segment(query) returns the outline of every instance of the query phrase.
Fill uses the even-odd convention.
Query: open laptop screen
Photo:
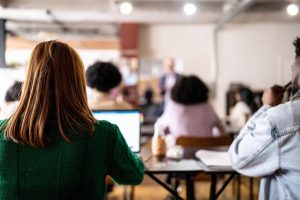
[[[140,152],[140,111],[138,110],[95,110],[93,111],[92,112],[94,117],[98,120],[105,120],[117,125],[119,128],[128,145],[134,153],[136,153]]]

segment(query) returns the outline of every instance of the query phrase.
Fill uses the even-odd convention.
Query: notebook
[[[206,166],[210,166],[215,167],[213,166],[226,167],[230,167],[231,165],[231,164],[228,152],[226,151],[218,151],[204,150],[200,150],[196,152],[196,157],[202,161]]]
[[[92,111],[94,117],[98,120],[105,120],[117,125],[119,128],[123,136],[131,150],[135,153],[139,153],[141,148],[140,141],[141,119],[141,114],[139,110],[96,110]]]

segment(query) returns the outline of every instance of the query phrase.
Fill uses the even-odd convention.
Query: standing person
[[[83,63],[75,50],[64,43],[56,41],[48,41],[38,44],[33,50],[28,67],[19,105],[15,113],[9,119],[0,121],[0,199],[11,200],[21,198],[26,200],[33,199],[51,200],[56,199],[103,199],[105,188],[104,180],[107,174],[113,177],[115,181],[121,184],[139,184],[143,178],[143,163],[131,152],[117,126],[105,121],[98,121],[94,119],[87,103],[85,79]]]
[[[115,92],[119,93],[119,87],[122,81],[122,76],[118,68],[113,64],[109,62],[96,62],[96,63],[87,68],[86,74],[87,84],[92,89],[92,93],[91,97],[93,98],[88,101],[88,104],[91,110],[97,110],[104,109],[102,110],[132,109],[131,105],[125,101],[116,99],[117,94],[112,94]]]
[[[300,148],[299,137],[300,131],[300,84],[299,80],[300,70],[300,38],[296,38],[294,44],[296,48],[296,55],[295,60],[292,66],[292,86],[295,94],[292,100],[286,103],[277,105],[280,102],[283,95],[279,95],[271,89],[265,91],[262,99],[264,106],[257,111],[249,120],[231,146],[229,152],[233,168],[242,174],[249,176],[257,176],[262,177],[260,187],[259,199],[264,200],[277,200],[300,199],[300,195],[299,191],[300,185],[300,160],[299,156]]]
[[[208,137],[219,136],[225,132],[223,127],[219,118],[212,107],[208,102],[208,96],[209,90],[205,83],[196,76],[192,75],[190,76],[181,76],[176,82],[174,86],[171,91],[171,97],[170,101],[166,106],[166,108],[162,115],[157,121],[157,126],[168,130],[170,133],[170,135],[176,138],[180,136],[203,137]]]
[[[168,102],[170,98],[170,96],[171,90],[174,85],[176,81],[180,76],[179,74],[175,72],[175,62],[173,58],[165,58],[163,61],[163,62],[165,73],[160,79],[159,83],[160,93],[162,95],[163,99],[163,105],[164,109],[165,107]]]
[[[18,81],[15,81],[12,86],[8,89],[5,95],[5,100],[4,105],[0,111],[0,120],[3,119],[5,119],[9,117],[14,113],[18,106],[20,98],[22,86],[23,83]]]

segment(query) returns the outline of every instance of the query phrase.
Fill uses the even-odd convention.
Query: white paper
[[[196,157],[202,161],[206,166],[231,166],[231,164],[228,152],[226,151],[220,151],[202,150],[198,150],[196,153]]]

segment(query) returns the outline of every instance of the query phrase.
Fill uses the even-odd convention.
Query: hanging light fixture
[[[291,16],[295,16],[299,13],[299,9],[298,5],[294,4],[289,4],[287,7],[287,13]]]
[[[197,8],[194,4],[190,3],[186,3],[183,8],[184,13],[187,15],[194,15],[196,13],[197,9]]]
[[[125,1],[127,2],[122,2],[120,5],[120,12],[125,15],[127,15],[131,13],[133,9],[133,5],[129,2]]]

